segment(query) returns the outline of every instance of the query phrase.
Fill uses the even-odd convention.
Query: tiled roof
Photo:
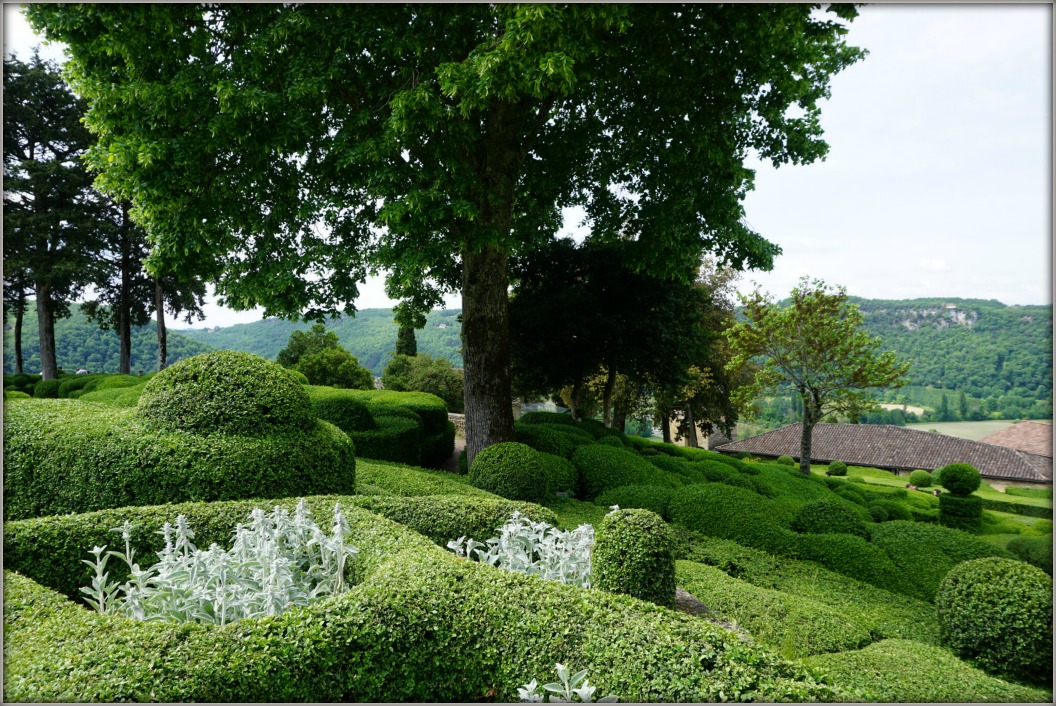
[[[1047,483],[1052,483],[1052,458],[1028,453],[1005,447],[892,425],[863,425],[818,423],[814,428],[812,436],[812,462],[822,463],[838,460],[851,464],[896,470],[935,469],[955,462],[972,464],[985,478]],[[798,459],[800,450],[801,424],[797,423],[777,430],[715,447],[715,452],[734,453],[744,451],[755,455],[776,457],[784,454]]]
[[[1053,458],[1053,425],[1044,423],[1031,421],[1022,421],[979,440],[980,442],[1007,447],[1030,453]]]

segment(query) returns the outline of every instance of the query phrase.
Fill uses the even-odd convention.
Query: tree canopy
[[[733,354],[726,369],[735,373],[755,359],[760,363],[752,382],[737,389],[734,396],[744,405],[788,382],[794,387],[803,405],[800,471],[810,474],[812,430],[826,412],[855,409],[872,400],[871,388],[899,387],[909,367],[909,362],[900,362],[893,352],[877,352],[881,342],[862,329],[863,317],[857,306],[848,301],[845,287],[831,288],[821,281],[804,277],[792,291],[789,306],[779,307],[772,298],[757,291],[739,298],[743,308],[743,318],[727,332]]]
[[[404,326],[452,289],[462,292],[467,451],[470,460],[486,444],[512,439],[506,268],[511,254],[532,249],[558,231],[561,207],[580,204],[598,239],[640,239],[645,245],[641,265],[662,276],[684,271],[706,251],[737,267],[769,268],[778,249],[744,224],[742,201],[755,176],[743,163],[751,151],[776,164],[808,163],[824,156],[819,102],[829,95],[829,77],[864,55],[844,42],[845,22],[857,14],[851,5],[745,4],[630,5],[536,4],[419,5],[310,3],[281,5],[30,5],[25,12],[35,28],[69,46],[68,77],[91,106],[86,122],[100,139],[90,155],[101,189],[131,200],[154,245],[151,263],[217,262],[221,299],[236,308],[263,307],[265,314],[319,316],[352,306],[366,271],[387,268],[389,295],[411,303],[398,317]]]

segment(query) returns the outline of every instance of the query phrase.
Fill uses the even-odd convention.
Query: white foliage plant
[[[447,543],[447,547],[460,557],[477,560],[508,571],[534,575],[553,581],[589,588],[591,579],[591,552],[594,541],[594,531],[592,525],[584,524],[571,531],[565,531],[543,522],[535,522],[515,511],[512,516],[499,530],[499,536],[488,539],[485,544],[464,536]]]
[[[254,508],[246,525],[237,525],[231,550],[224,550],[214,543],[206,551],[193,545],[194,533],[183,515],[176,516],[175,524],[166,523],[160,532],[166,543],[157,563],[147,569],[140,569],[130,543],[133,526],[127,522],[112,531],[120,532],[125,545],[124,553],[106,550],[106,546],[93,548],[94,559],[84,561],[96,571],[91,586],[81,588],[89,604],[100,613],[150,621],[190,621],[222,625],[243,618],[270,616],[349,589],[348,581],[358,549],[346,543],[347,524],[339,504],[335,504],[333,525],[329,534],[316,525],[302,497],[293,514],[277,505],[270,513]],[[109,581],[106,565],[111,556],[124,561],[130,569],[130,579],[122,585]]]
[[[586,669],[572,675],[570,668],[557,662],[556,667],[560,681],[543,685],[543,693],[536,692],[539,686],[535,679],[518,689],[518,694],[521,702],[534,703],[548,701],[552,703],[571,703],[577,699],[581,702],[588,703],[594,702],[593,695],[597,688],[590,685],[586,677]],[[597,703],[614,703],[619,701],[616,696],[609,695],[598,700]]]

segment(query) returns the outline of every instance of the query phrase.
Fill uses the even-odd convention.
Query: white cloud
[[[922,258],[918,260],[918,267],[924,270],[945,271],[950,269],[947,261],[942,259],[934,259]]]

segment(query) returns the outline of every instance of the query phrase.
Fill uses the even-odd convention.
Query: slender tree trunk
[[[806,475],[810,475],[810,470],[812,447],[812,432],[814,427],[820,419],[820,405],[805,393],[803,400],[803,411],[799,468],[800,472]]]
[[[54,317],[50,291],[50,287],[47,283],[37,282],[35,292],[38,321],[39,343],[42,378],[46,380],[56,379],[58,375],[57,370],[54,329]]]
[[[660,424],[662,432],[662,438],[664,443],[672,444],[672,437],[670,427],[670,419],[671,415],[669,409],[662,409],[660,417]]]
[[[492,246],[486,246],[476,253],[468,246],[463,249],[463,303],[461,336],[463,345],[464,375],[465,429],[467,460],[471,465],[477,453],[491,444],[514,440],[510,367],[508,301],[507,253]]]
[[[130,324],[131,306],[131,274],[132,260],[130,251],[129,224],[126,204],[122,206],[121,263],[120,268],[121,280],[120,291],[118,301],[118,333],[120,342],[119,353],[119,373],[130,374],[131,338]]]
[[[158,372],[164,370],[167,365],[167,336],[164,313],[164,293],[160,278],[154,278],[154,304],[156,313],[158,350],[157,365]]]
[[[614,365],[609,365],[606,381],[603,394],[603,424],[607,427],[611,428],[612,424],[612,403],[613,393],[615,386],[617,372]]]
[[[569,404],[570,412],[573,419],[578,420],[580,419],[579,408],[579,398],[582,388],[582,378],[577,378],[571,389]]]
[[[686,442],[687,446],[695,448],[699,447],[699,440],[696,426],[696,422],[692,413],[691,407],[687,404],[686,407],[684,420],[687,426],[686,437]]]
[[[15,359],[16,372],[20,374],[24,373],[24,363],[22,347],[22,333],[26,304],[24,292],[20,292],[16,302],[16,306],[14,326],[14,338],[13,343]]]

